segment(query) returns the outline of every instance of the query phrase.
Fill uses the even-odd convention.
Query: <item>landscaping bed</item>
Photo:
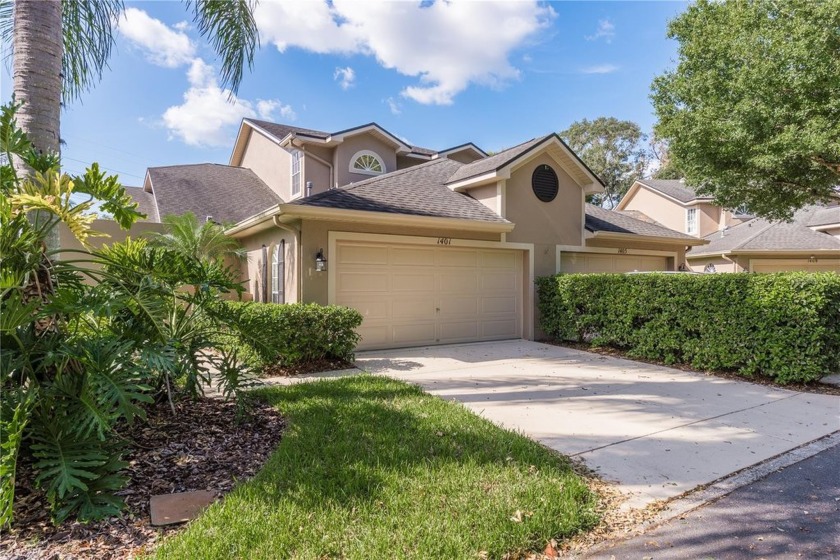
[[[121,516],[87,524],[69,520],[57,526],[52,524],[43,505],[45,499],[42,492],[33,487],[33,476],[28,464],[24,462],[17,481],[17,501],[13,529],[0,534],[0,556],[12,560],[40,558],[81,558],[112,559],[133,557],[152,551],[162,536],[178,531],[184,526],[152,527],[149,520],[149,499],[152,495],[195,490],[209,490],[223,496],[237,483],[254,475],[264,463],[281,438],[285,421],[274,407],[256,401],[241,423],[235,422],[237,404],[216,399],[202,399],[197,401],[185,400],[177,402],[174,416],[167,403],[148,408],[148,422],[138,421],[127,434],[131,451],[124,459],[130,464],[125,473],[131,481],[119,494],[125,499],[127,507]]]
[[[290,423],[280,444],[259,474],[240,486],[179,533],[164,541],[157,551],[158,558],[340,558],[517,558],[543,551],[554,538],[560,547],[564,541],[598,525],[598,499],[568,460],[518,434],[501,429],[456,404],[430,396],[413,385],[365,374],[329,381],[320,381],[260,390],[259,395],[280,409]]]

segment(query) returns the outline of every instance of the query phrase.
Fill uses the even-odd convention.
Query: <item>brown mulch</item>
[[[235,484],[254,475],[265,462],[280,440],[285,424],[278,411],[265,403],[254,401],[241,422],[236,422],[236,403],[209,399],[177,402],[175,416],[166,403],[149,408],[147,422],[139,422],[127,432],[131,451],[124,459],[130,464],[125,473],[131,480],[119,494],[126,500],[126,508],[121,516],[87,524],[71,521],[54,526],[44,508],[44,494],[34,487],[32,470],[24,463],[18,475],[14,526],[0,534],[0,558],[11,560],[49,559],[56,560],[73,558],[110,560],[136,557],[151,552],[159,540],[184,526],[154,527],[150,525],[149,500],[152,495],[197,490],[209,490],[221,496],[230,491]]]
[[[334,358],[325,358],[317,360],[306,362],[297,365],[289,366],[276,365],[267,367],[262,373],[260,377],[273,377],[303,375],[304,374],[326,372],[354,368],[354,364],[345,360]]]
[[[771,378],[758,376],[750,377],[739,375],[733,372],[699,370],[686,364],[667,364],[661,361],[640,358],[629,356],[627,352],[614,348],[608,347],[594,346],[588,343],[582,343],[570,341],[562,341],[549,339],[540,341],[545,343],[629,360],[639,362],[668,367],[690,372],[733,380],[744,381],[756,384],[792,390],[799,392],[834,395],[840,395],[840,387],[817,382],[811,383],[790,383],[783,385],[774,382]]]

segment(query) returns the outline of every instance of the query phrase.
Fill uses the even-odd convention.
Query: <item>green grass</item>
[[[457,404],[429,396],[413,385],[368,375],[263,390],[260,395],[279,407],[291,422],[279,446],[257,477],[243,484],[158,549],[156,558],[248,558],[346,558],[353,559],[394,558],[443,559],[478,558],[483,551],[489,559],[543,548],[550,538],[562,539],[592,527],[597,522],[596,499],[563,458],[520,435],[499,428]],[[522,521],[511,520],[519,510]]]

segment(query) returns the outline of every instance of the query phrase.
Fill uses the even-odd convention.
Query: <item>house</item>
[[[352,306],[364,314],[361,348],[384,348],[539,336],[535,314],[534,278],[559,272],[623,272],[637,270],[675,270],[685,262],[686,248],[709,243],[705,240],[623,214],[585,204],[586,196],[604,190],[600,181],[555,133],[536,138],[490,156],[472,143],[437,151],[411,145],[374,123],[336,132],[324,132],[250,119],[243,120],[228,165],[203,164],[148,168],[142,195],[154,197],[156,217],[191,211],[200,217],[231,224],[226,233],[240,240],[249,255],[242,265],[242,278],[251,299],[269,302],[311,302]]]
[[[840,272],[840,208],[837,204],[809,206],[796,213],[791,222],[773,222],[752,217],[744,212],[735,212],[715,206],[711,197],[699,195],[682,181],[645,179],[635,182],[617,206],[616,210],[705,239],[709,244],[693,247],[686,255],[687,264],[693,271],[736,272],[825,271]]]

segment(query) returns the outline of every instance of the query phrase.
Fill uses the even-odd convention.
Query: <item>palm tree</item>
[[[19,127],[30,137],[35,149],[43,153],[60,153],[60,110],[62,102],[74,100],[97,83],[108,63],[114,41],[114,29],[124,9],[123,0],[0,0],[0,36],[5,43],[13,43],[13,90],[16,100],[23,103],[17,115]],[[238,90],[246,67],[250,70],[259,41],[253,11],[257,0],[185,0],[186,7],[193,12],[193,18],[201,35],[209,40],[220,59],[222,83],[234,93]],[[27,174],[28,170],[23,162],[15,161],[18,173]],[[58,249],[57,233],[47,243],[49,249]]]
[[[198,260],[218,261],[230,257],[242,257],[244,253],[238,241],[225,235],[223,226],[211,221],[200,224],[193,213],[189,212],[182,215],[169,215],[164,217],[162,221],[166,229],[166,233],[149,233],[149,240],[151,245],[169,249],[186,257]]]

